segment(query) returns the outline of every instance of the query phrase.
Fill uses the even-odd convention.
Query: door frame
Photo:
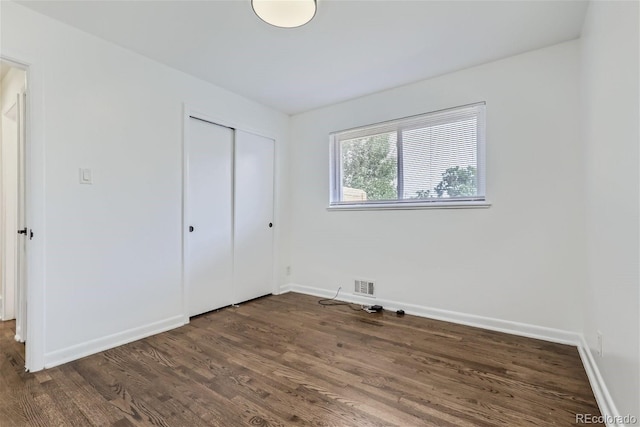
[[[29,232],[33,231],[34,235],[32,240],[26,239],[24,261],[26,265],[23,284],[26,290],[25,295],[27,309],[25,318],[26,322],[25,362],[25,370],[34,372],[44,369],[45,345],[44,341],[45,333],[45,229],[44,225],[45,207],[44,162],[45,156],[43,132],[43,85],[41,67],[21,53],[14,53],[8,48],[0,56],[0,60],[26,72],[26,93],[24,153],[24,198],[26,225]]]
[[[276,216],[277,189],[276,185],[277,151],[277,138],[268,132],[256,130],[249,126],[206,112],[206,109],[196,107],[184,101],[183,106],[183,128],[182,155],[182,188],[181,249],[181,271],[182,281],[181,285],[183,324],[189,324],[189,314],[186,290],[187,279],[186,262],[186,256],[188,232],[187,216],[189,161],[188,157],[189,141],[189,121],[191,117],[235,130],[239,130],[274,140],[274,174],[273,178],[274,192],[273,196],[274,224],[278,227]],[[272,263],[272,283],[274,288],[273,293],[277,293],[276,285],[277,281],[276,267],[278,258],[276,250],[277,233],[275,231],[272,243],[273,258]],[[232,164],[232,176],[235,177],[235,164]],[[235,151],[235,134],[234,136],[232,159]],[[235,214],[235,205],[234,207],[232,221]],[[232,243],[234,238],[232,235]]]

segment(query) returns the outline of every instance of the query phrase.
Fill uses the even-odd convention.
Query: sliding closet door
[[[233,300],[231,292],[233,276],[233,238],[232,234],[233,194],[232,168],[233,158],[233,130],[191,117],[188,122],[188,137],[186,151],[187,168],[186,197],[186,231],[185,271],[187,304],[189,317],[232,304]]]
[[[236,130],[235,151],[235,194],[234,289],[234,302],[241,302],[273,292],[273,247],[274,141],[270,139],[242,131]]]

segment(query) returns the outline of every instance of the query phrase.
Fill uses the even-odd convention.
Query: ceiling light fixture
[[[316,0],[251,0],[252,7],[257,16],[262,20],[267,23],[274,26],[284,28],[293,28],[301,26],[312,20],[316,13],[317,7]]]

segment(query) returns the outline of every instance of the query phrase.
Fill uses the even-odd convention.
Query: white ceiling
[[[557,1],[408,1],[398,0],[372,1],[318,0],[318,11],[313,21],[297,29],[274,28],[261,21],[252,11],[249,0],[205,1],[21,1],[25,6],[261,103],[292,114],[398,86],[579,37],[587,3],[581,0]]]

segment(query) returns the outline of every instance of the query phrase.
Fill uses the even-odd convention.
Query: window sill
[[[326,209],[329,211],[351,211],[380,210],[409,210],[432,209],[467,209],[490,208],[491,203],[487,201],[460,201],[458,202],[441,202],[419,203],[381,203],[359,204],[347,204],[331,205]]]

